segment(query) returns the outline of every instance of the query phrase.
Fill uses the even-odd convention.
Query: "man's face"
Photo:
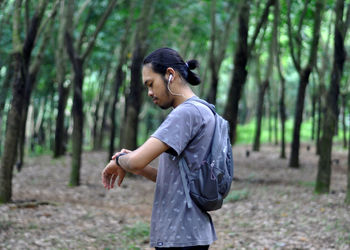
[[[167,109],[172,106],[173,102],[173,98],[169,95],[169,91],[166,87],[166,80],[159,74],[153,71],[153,70],[150,65],[144,65],[142,71],[142,76],[144,84],[148,89],[148,94],[152,99],[154,103],[163,109]]]

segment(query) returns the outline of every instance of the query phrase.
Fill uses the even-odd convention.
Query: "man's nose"
[[[148,89],[148,96],[153,97],[153,91],[150,89]]]

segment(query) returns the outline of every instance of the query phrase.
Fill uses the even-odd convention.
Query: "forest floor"
[[[13,180],[13,203],[0,206],[0,249],[149,249],[149,226],[155,184],[142,178],[126,178],[121,188],[106,191],[101,183],[100,174],[106,162],[106,152],[89,152],[82,156],[81,185],[75,188],[67,187],[70,170],[70,156],[55,160],[48,156],[28,158],[26,166],[20,173],[16,173]],[[317,169],[317,158],[313,149],[306,151],[306,144],[302,146],[300,155],[301,169],[288,169],[288,161],[279,158],[279,148],[275,146],[263,145],[260,152],[251,152],[248,158],[246,152],[250,146],[234,146],[235,170],[235,178],[230,195],[225,201],[222,209],[211,213],[216,228],[218,239],[210,248],[215,249],[350,249],[350,207],[344,204],[346,185],[347,153],[340,149],[333,153],[333,158],[340,160],[332,165],[332,181],[330,194],[324,195],[313,194]]]

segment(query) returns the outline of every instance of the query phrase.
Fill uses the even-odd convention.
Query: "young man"
[[[156,182],[156,187],[152,214],[150,238],[150,246],[159,249],[167,248],[174,249],[208,249],[210,244],[216,240],[215,230],[210,215],[195,206],[188,208],[179,169],[179,157],[184,157],[189,168],[199,168],[210,145],[215,125],[214,115],[208,107],[200,103],[190,101],[197,98],[188,84],[195,85],[200,84],[200,79],[192,70],[198,66],[197,60],[190,60],[186,64],[176,51],[168,48],[162,48],[153,52],[145,58],[143,65],[142,76],[144,84],[148,89],[148,94],[152,99],[154,103],[163,109],[174,108],[157,130],[144,144],[134,151],[124,149],[113,156],[111,161],[102,172],[102,180],[106,189],[113,188],[118,175],[118,186],[122,183],[126,172],[137,174]],[[158,169],[152,167],[147,164],[159,156],[160,156]]]

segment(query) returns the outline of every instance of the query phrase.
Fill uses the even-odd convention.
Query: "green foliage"
[[[249,195],[249,191],[247,189],[244,189],[240,190],[232,190],[225,199],[225,202],[236,202],[242,200],[247,199]]]

